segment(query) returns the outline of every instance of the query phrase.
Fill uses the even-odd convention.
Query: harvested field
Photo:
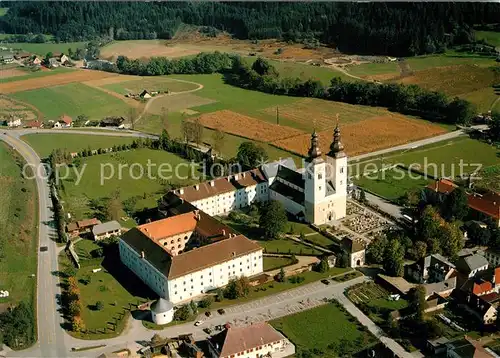
[[[438,126],[421,121],[407,118],[400,115],[389,114],[384,116],[371,118],[366,120],[348,124],[341,126],[342,140],[346,150],[347,154],[351,156],[370,152],[437,135],[446,131]],[[303,155],[306,155],[310,142],[310,134],[304,134],[300,136],[284,139],[273,142],[277,147]],[[319,133],[320,147],[323,153],[327,153],[333,136],[333,128]]]
[[[137,79],[137,76],[127,75],[122,75],[120,74],[115,76],[96,79],[88,81],[85,81],[84,84],[94,87],[99,87],[118,83]]]
[[[172,45],[174,46],[168,46],[166,40],[138,40],[136,41],[120,41],[112,43],[102,48],[100,56],[103,58],[108,58],[115,59],[117,56],[122,55],[126,56],[132,59],[147,58],[157,56],[162,56],[174,58],[177,57],[181,57],[198,54],[200,50],[186,48],[182,46]]]
[[[0,72],[0,80],[3,79],[13,77],[23,76],[26,75],[26,72],[15,68],[12,68],[8,69],[1,69]]]
[[[190,93],[185,94],[171,95],[167,95],[155,98],[147,108],[147,112],[151,114],[162,114],[162,108],[166,109],[170,112],[180,111],[180,110],[199,106],[213,103],[217,102],[211,99],[198,96]]]
[[[383,116],[390,113],[382,108],[366,106],[359,106],[338,102],[307,98],[296,101],[296,102],[279,107],[279,115],[294,122],[301,124],[301,128],[305,126],[311,129],[315,128],[319,130],[323,130],[335,126],[336,122],[336,114],[339,114],[341,123],[351,123],[377,116]],[[263,110],[266,114],[275,115],[277,110],[274,106]]]
[[[452,66],[433,68],[423,70],[415,72],[412,76],[406,77],[397,82],[407,84],[416,84],[426,89],[443,92],[449,96],[462,95],[488,87],[500,81],[500,72],[491,70],[491,68],[481,67],[473,65],[459,65]]]
[[[202,124],[206,127],[213,129],[218,129],[224,132],[260,141],[267,142],[299,136],[303,134],[303,132],[289,127],[273,124],[234,112],[227,110],[223,110],[215,112],[201,115],[199,118]]]
[[[72,70],[72,71],[45,77],[39,77],[20,81],[4,83],[0,84],[0,93],[12,93],[36,89],[68,84],[76,82],[81,82],[105,78],[119,76],[116,74],[91,70]]]
[[[35,119],[41,119],[42,115],[38,109],[27,103],[10,98],[3,96],[0,99],[0,120],[4,117],[8,117],[13,116],[13,117],[21,119],[21,121],[31,121]]]

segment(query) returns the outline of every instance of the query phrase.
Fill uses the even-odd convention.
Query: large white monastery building
[[[232,278],[255,276],[263,272],[263,249],[255,242],[236,232],[211,216],[227,214],[233,210],[246,207],[253,203],[274,200],[281,201],[288,212],[309,223],[320,225],[345,217],[347,196],[347,158],[340,140],[340,132],[337,125],[329,152],[323,158],[319,149],[317,133],[312,134],[310,147],[304,168],[298,170],[291,158],[263,165],[258,168],[172,191],[165,195],[159,205],[159,211],[166,218],[136,227],[123,234],[119,244],[121,261],[162,298],[175,303],[192,299],[210,290],[227,285]]]
[[[210,215],[225,215],[234,210],[246,207],[257,201],[261,202],[275,200],[282,202],[288,212],[302,218],[307,222],[319,225],[343,218],[346,214],[347,190],[348,185],[347,174],[347,157],[340,139],[340,131],[337,125],[334,133],[334,137],[328,153],[323,159],[319,147],[317,133],[312,134],[310,148],[302,169],[297,169],[294,162],[291,158],[262,165],[262,167],[175,190],[170,194],[190,203]],[[171,198],[164,198],[167,207]]]

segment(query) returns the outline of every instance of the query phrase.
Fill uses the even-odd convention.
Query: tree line
[[[319,41],[344,51],[369,54],[389,54],[401,56],[440,52],[449,46],[474,42],[472,26],[478,24],[484,26],[498,22],[500,15],[500,4],[488,3],[330,3],[323,2],[313,3],[248,2],[239,3],[191,2],[182,3],[168,2],[122,2],[118,3],[100,2],[58,2],[14,2],[10,4],[8,13],[0,19],[0,31],[13,34],[45,33],[54,35],[57,41],[82,41],[105,35],[117,40],[136,39],[170,39],[182,24],[204,26],[208,34],[214,34],[219,30],[226,31],[240,39],[259,39],[276,38],[288,41],[301,42],[308,46],[316,46]]]
[[[468,101],[458,98],[450,99],[443,93],[424,89],[416,85],[406,85],[393,83],[385,84],[371,82],[351,81],[345,81],[338,77],[333,77],[329,86],[325,86],[321,81],[312,79],[304,80],[298,77],[292,77],[282,76],[270,62],[260,57],[251,65],[239,56],[215,52],[213,53],[202,53],[192,58],[176,59],[172,60],[162,57],[154,57],[146,62],[129,59],[121,55],[116,61],[116,70],[122,73],[145,76],[146,75],[190,74],[199,73],[203,74],[216,73],[222,73],[227,83],[246,89],[255,90],[273,94],[303,97],[311,97],[359,105],[380,106],[405,114],[415,114],[430,120],[448,123],[469,124],[476,113],[475,107]]]

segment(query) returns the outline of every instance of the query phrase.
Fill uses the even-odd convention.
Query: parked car
[[[324,280],[321,280],[322,283],[326,285],[329,285],[331,283],[326,279],[322,279]]]
[[[212,332],[212,330],[208,327],[207,327],[203,329],[204,332],[208,334],[211,334]]]
[[[217,312],[221,315],[225,314],[225,310],[221,308],[222,309],[218,309]]]
[[[208,312],[205,312],[205,314],[207,317],[211,317],[211,315],[212,315],[210,311],[206,311]]]
[[[48,247],[46,246],[40,246],[40,252],[44,252],[48,251]]]
[[[205,322],[201,320],[198,321],[196,321],[194,325],[197,326],[199,326],[203,324]]]

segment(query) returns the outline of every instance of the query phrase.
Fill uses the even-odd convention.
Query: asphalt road
[[[60,289],[58,286],[58,278],[52,273],[58,270],[56,245],[54,240],[56,235],[53,225],[52,203],[49,194],[50,193],[48,184],[43,175],[42,176],[36,175],[36,181],[38,190],[39,214],[39,246],[48,246],[48,251],[41,253],[39,251],[37,274],[37,319],[38,341],[34,347],[25,352],[26,356],[30,356],[31,352],[36,356],[49,357],[62,357],[66,356],[67,351],[65,347],[64,337],[65,333],[60,326],[62,322],[62,318],[58,311],[59,307],[57,303],[56,296],[60,296]],[[0,139],[5,141],[22,155],[28,164],[34,165],[36,168],[40,167],[40,159],[36,153],[25,143],[19,139],[9,135],[9,131],[6,135],[0,133]]]

